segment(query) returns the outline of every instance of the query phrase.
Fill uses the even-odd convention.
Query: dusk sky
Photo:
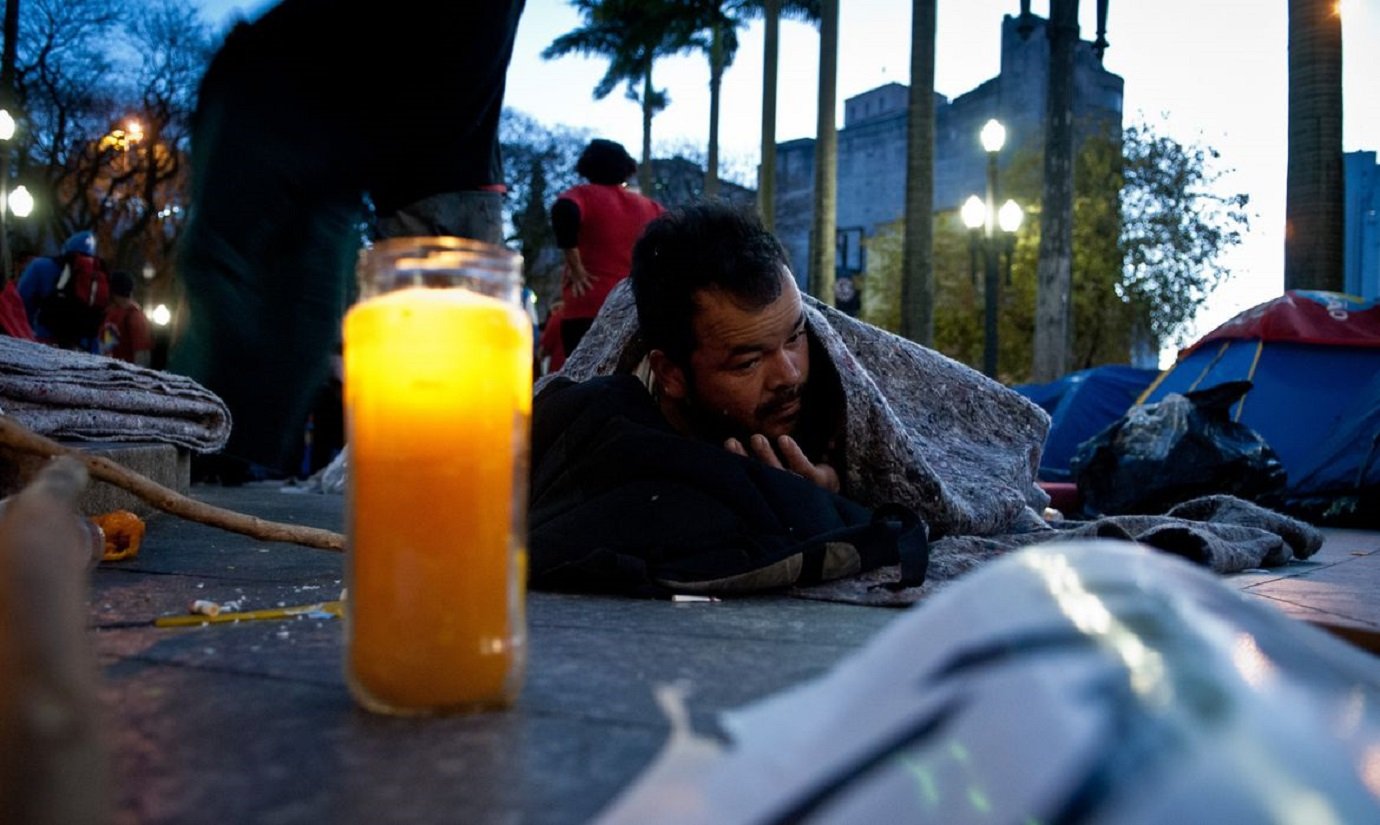
[[[1287,147],[1287,0],[1111,0],[1105,67],[1125,79],[1125,121],[1144,121],[1183,143],[1201,142],[1220,150],[1224,192],[1250,194],[1252,223],[1244,243],[1225,259],[1234,276],[1209,299],[1194,328],[1200,333],[1281,291]],[[538,55],[555,37],[580,25],[578,15],[562,0],[528,0],[508,77],[506,104],[545,123],[595,129],[599,135],[623,142],[636,155],[641,141],[640,108],[617,90],[603,101],[593,101],[590,92],[607,67],[604,60],[573,57],[544,62]],[[887,82],[909,83],[910,2],[906,0],[842,0],[837,119],[842,126],[844,99]],[[998,74],[1001,17],[1019,12],[1018,0],[939,0],[936,90],[953,98]],[[1343,0],[1344,151],[1380,150],[1380,0]],[[741,48],[724,81],[720,140],[728,166],[751,172],[758,161],[762,72],[762,25],[758,22],[740,33]],[[819,40],[815,28],[788,20],[782,24],[777,136],[781,141],[814,135]],[[705,144],[708,119],[707,63],[702,54],[666,59],[655,67],[655,82],[669,91],[672,104],[653,121],[654,145]],[[272,3],[241,0],[200,0],[209,20],[224,25],[237,14],[251,18]],[[1082,38],[1094,37],[1096,2],[1080,3]],[[1045,16],[1048,3],[1034,2],[1031,10]]]

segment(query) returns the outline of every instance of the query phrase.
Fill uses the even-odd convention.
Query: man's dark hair
[[[132,296],[134,288],[134,281],[132,276],[128,272],[118,270],[111,272],[109,278],[110,290],[112,294],[127,298]]]
[[[783,268],[788,265],[786,253],[776,237],[764,227],[756,215],[721,203],[701,203],[669,211],[648,224],[634,249],[630,274],[643,340],[649,348],[662,350],[672,362],[685,367],[695,346],[692,323],[696,310],[695,295],[702,290],[721,290],[745,310],[761,309],[776,300],[782,292]]]
[[[616,185],[625,182],[637,169],[637,164],[621,144],[610,140],[602,139],[594,139],[583,151],[576,165],[576,170],[578,174],[596,184]]]

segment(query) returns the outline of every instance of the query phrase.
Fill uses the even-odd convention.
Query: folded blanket
[[[921,586],[896,589],[899,568],[883,566],[854,577],[793,590],[793,595],[824,600],[892,606],[906,606],[934,593],[952,580],[987,561],[1028,545],[1082,538],[1113,538],[1134,541],[1180,556],[1224,574],[1255,568],[1277,566],[1312,556],[1323,544],[1322,532],[1305,523],[1232,496],[1216,495],[1194,499],[1176,506],[1162,516],[1131,515],[1106,517],[1086,522],[1055,522],[1047,529],[998,537],[950,536],[931,545],[926,581]]]
[[[930,527],[931,535],[994,535],[1039,528],[1048,497],[1034,481],[1050,419],[1041,409],[1022,396],[953,359],[855,319],[805,296],[806,324],[838,373],[845,402],[845,467],[838,468],[845,496],[870,507],[899,503],[915,511]],[[613,290],[593,325],[558,375],[576,381],[634,369],[647,352],[637,333],[637,315],[630,286],[626,280]]]
[[[215,394],[188,378],[105,357],[71,351],[7,337],[0,337],[0,411],[37,433],[48,437],[98,441],[160,441],[210,453],[222,447],[230,434],[231,420],[229,409]]]

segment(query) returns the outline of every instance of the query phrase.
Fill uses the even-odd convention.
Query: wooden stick
[[[81,462],[93,477],[125,490],[164,512],[186,519],[266,541],[286,542],[327,550],[344,551],[345,537],[339,533],[322,529],[270,521],[200,502],[161,485],[104,457],[91,455],[65,447],[22,426],[10,416],[0,415],[0,446],[24,453],[47,457],[69,456]]]

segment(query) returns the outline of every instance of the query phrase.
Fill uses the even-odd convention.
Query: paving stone
[[[665,740],[669,725],[652,697],[655,685],[676,682],[687,684],[691,722],[702,734],[719,735],[718,714],[820,675],[901,615],[901,611],[768,596],[687,603],[543,593],[528,595],[530,654],[525,684],[516,706],[505,712],[427,720],[390,719],[363,712],[350,700],[341,670],[343,622],[333,619],[298,619],[166,629],[149,624],[158,615],[182,613],[193,598],[241,602],[244,609],[308,603],[337,597],[343,573],[342,555],[283,544],[269,544],[160,515],[150,518],[146,549],[134,562],[101,565],[93,572],[90,617],[112,733],[119,823],[228,822],[279,823],[575,823],[589,821],[650,762]],[[1356,581],[1350,571],[1380,567],[1380,554],[1351,555],[1375,544],[1376,534],[1347,534],[1312,562],[1259,581],[1230,578],[1231,585],[1300,617],[1333,619],[1323,608],[1300,606],[1332,597],[1329,609],[1377,611],[1365,598],[1340,596]],[[194,488],[193,494],[205,501],[271,519],[339,530],[343,524],[343,498],[282,493],[275,484]],[[1361,593],[1380,592],[1378,577]]]

